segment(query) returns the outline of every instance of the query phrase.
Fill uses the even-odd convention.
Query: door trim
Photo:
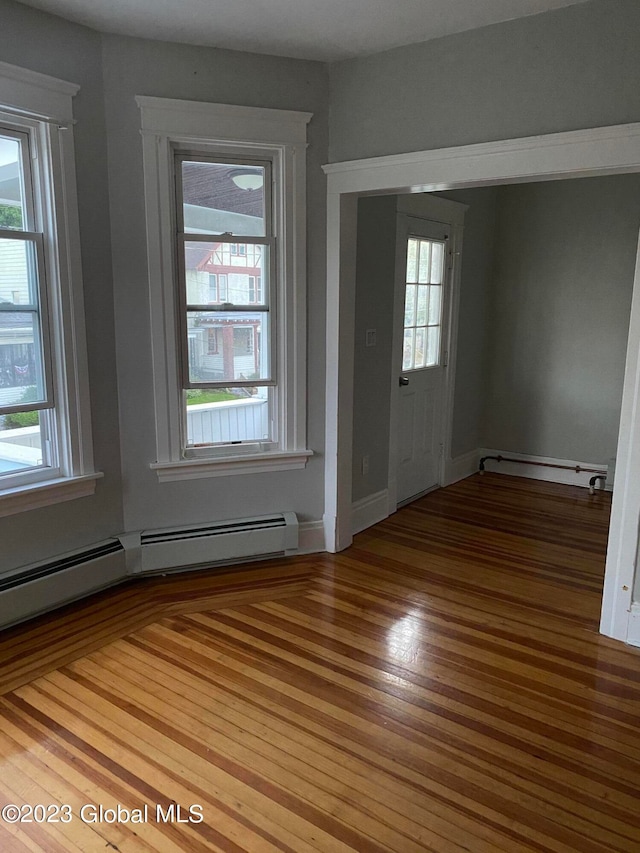
[[[635,123],[387,156],[325,165],[327,180],[327,312],[325,490],[324,522],[327,551],[339,551],[351,544],[351,503],[353,370],[355,299],[355,251],[357,228],[357,200],[359,195],[414,193],[518,182],[640,172],[640,123]],[[640,275],[637,269],[634,284],[617,460],[618,480],[614,493],[602,608],[601,633],[626,641],[633,593],[640,512],[640,368]]]
[[[390,396],[388,499],[388,511],[390,515],[398,509],[397,492],[397,465],[399,386],[397,365],[401,364],[402,338],[400,319],[404,311],[402,300],[404,289],[403,271],[405,262],[408,219],[418,219],[445,225],[450,229],[447,245],[451,255],[451,267],[447,271],[448,286],[447,291],[446,324],[443,328],[443,349],[449,353],[443,379],[441,433],[443,446],[438,465],[438,485],[445,485],[445,475],[451,460],[451,445],[458,325],[459,298],[464,217],[468,206],[451,200],[424,194],[397,197],[397,211],[392,360]]]

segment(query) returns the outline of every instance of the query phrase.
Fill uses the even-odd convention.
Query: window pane
[[[36,412],[23,412],[0,416],[0,474],[14,473],[30,468],[37,467],[43,464],[42,449],[42,434],[40,422],[40,414]]]
[[[441,284],[443,279],[444,246],[442,243],[433,243],[432,246],[431,271],[431,282],[437,284]]]
[[[37,270],[35,244],[28,240],[9,239],[0,239],[0,309],[5,305],[22,305],[36,307],[38,303]]]
[[[432,325],[439,325],[441,322],[441,303],[442,287],[439,285],[432,285],[430,288],[430,293],[428,319],[428,323]]]
[[[26,230],[24,210],[23,183],[20,150],[20,142],[16,139],[0,136],[0,228]]]
[[[30,312],[2,311],[0,306],[0,407],[31,402],[42,402],[46,400],[43,378],[42,352],[37,314]]]
[[[257,244],[214,242],[197,242],[187,241],[185,245],[185,271],[188,305],[212,305],[217,304],[250,305],[267,305],[268,299],[269,246]]]
[[[427,310],[429,287],[426,285],[420,285],[418,288],[418,296],[416,320],[416,325],[421,326],[427,324],[427,316],[428,312]]]
[[[431,243],[427,240],[421,240],[419,250],[419,260],[418,281],[421,283],[429,283],[430,267],[430,249]]]
[[[270,380],[268,334],[268,314],[264,312],[201,312],[189,311],[187,315],[189,378],[191,382],[229,382],[235,380]]]
[[[439,364],[440,332],[440,327],[429,327],[428,330],[426,366],[434,366]]]
[[[404,326],[409,327],[415,325],[416,290],[416,285],[407,284],[405,292],[405,313]]]
[[[405,329],[404,333],[403,350],[403,370],[409,370],[413,368],[414,364],[414,351],[415,329]]]
[[[415,351],[415,359],[414,368],[420,368],[425,365],[426,351],[426,328],[416,328]]]
[[[191,162],[183,161],[182,166],[184,229],[186,233],[208,233],[219,234],[227,232],[241,236],[266,236],[265,213],[265,170],[263,166],[239,164]]]
[[[271,439],[270,431],[269,402],[270,389],[264,386],[249,388],[228,388],[199,390],[195,389],[185,391],[187,439],[187,446],[192,447],[243,441],[262,441]]]
[[[408,242],[407,257],[407,265],[406,282],[417,282],[417,259],[418,241],[413,238],[409,238]]]

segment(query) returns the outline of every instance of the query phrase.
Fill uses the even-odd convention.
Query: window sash
[[[225,165],[224,164],[264,168],[264,222],[265,236],[259,239],[269,238],[273,233],[272,163],[270,159],[258,159],[242,157],[232,157],[194,150],[189,150],[181,147],[174,149],[174,181],[176,202],[175,207],[176,224],[178,233],[185,235],[189,238],[203,236],[203,232],[186,232],[184,224],[184,195],[182,181],[182,162],[195,162]],[[224,236],[236,238],[228,242],[235,243],[251,242],[253,238],[240,232],[209,232],[209,236]]]
[[[205,154],[191,150],[174,149],[174,164],[175,210],[178,283],[177,304],[180,335],[179,356],[180,381],[182,389],[211,389],[231,387],[275,387],[277,383],[277,323],[275,314],[277,278],[276,243],[273,226],[272,160],[218,156],[215,152]],[[265,236],[256,236],[225,232],[219,233],[185,232],[183,211],[182,164],[186,162],[258,166],[264,168],[264,208]],[[189,361],[188,313],[196,312],[261,313],[267,315],[264,330],[267,336],[269,377],[248,380],[234,379],[194,381],[190,378]],[[228,301],[219,305],[192,303],[187,301],[187,282],[185,262],[185,243],[215,243],[236,248],[236,257],[245,257],[246,251],[240,255],[237,251],[240,244],[264,246],[268,249],[269,262],[261,279],[262,301],[247,304]],[[227,300],[229,296],[229,274],[225,272],[225,287]],[[217,276],[217,289],[220,294],[220,275]],[[186,407],[183,394],[183,409]],[[244,269],[238,266],[239,273]]]
[[[35,411],[53,408],[54,402],[52,371],[52,359],[49,323],[49,317],[45,271],[43,234],[35,232],[0,229],[0,240],[24,241],[34,246],[35,266],[34,274],[36,278],[35,289],[36,302],[21,304],[0,305],[0,315],[8,315],[12,313],[34,314],[34,358],[36,373],[36,385],[42,389],[41,399],[36,401],[0,405],[0,415],[21,412]]]

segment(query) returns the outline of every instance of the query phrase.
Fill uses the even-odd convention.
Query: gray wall
[[[118,376],[126,530],[133,530],[264,513],[275,510],[294,510],[303,519],[320,519],[323,509],[325,253],[325,181],[320,166],[327,159],[327,76],[324,64],[112,36],[103,37],[104,78],[109,154],[110,191],[118,358]],[[143,183],[140,114],[134,99],[136,94],[307,111],[315,113],[309,129],[308,168],[308,204],[309,446],[318,453],[303,471],[243,475],[160,484],[148,464],[156,460]]]
[[[105,131],[103,101],[100,36],[94,32],[7,0],[0,0],[0,60],[77,83],[82,87],[74,102],[76,155],[82,255],[95,456],[97,468],[105,473],[94,496],[0,519],[0,572],[104,539],[122,531],[122,510],[113,316]]]
[[[483,444],[488,448],[605,464],[616,452],[631,300],[640,215],[640,175],[627,175],[503,187],[498,190],[492,306],[488,327],[490,344]]]
[[[488,350],[491,333],[490,310],[496,207],[498,190],[495,186],[468,190],[452,191],[436,194],[469,206],[465,216],[463,251],[461,267],[458,338],[451,448],[452,458],[473,451],[483,444],[481,434],[486,388]]]
[[[503,23],[331,66],[330,160],[335,161],[636,121],[640,120],[640,58],[637,47],[640,28],[640,4],[635,0],[596,0],[541,15]]]
[[[390,384],[391,380],[397,208],[396,196],[361,198],[358,205],[358,221],[356,291],[356,314],[354,340],[353,478],[353,501],[357,500],[387,488],[389,459]],[[365,347],[366,329],[376,329],[376,347]],[[362,458],[369,455],[369,474],[362,474]]]
[[[385,489],[388,485],[390,400],[392,360],[393,310],[395,271],[396,227],[398,200],[396,196],[361,198],[358,205],[354,386],[353,499],[357,500]],[[465,215],[464,243],[460,287],[459,328],[452,439],[452,456],[457,456],[481,447],[482,408],[485,401],[491,283],[493,264],[494,230],[497,189],[491,187],[435,194],[470,206]],[[377,346],[366,348],[365,341],[366,329],[377,329]],[[369,455],[369,474],[362,475],[362,458]],[[415,204],[419,205],[419,196],[414,196]]]

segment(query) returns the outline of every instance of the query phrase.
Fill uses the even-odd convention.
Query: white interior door
[[[397,461],[397,505],[402,504],[439,485],[441,480],[441,460],[443,441],[443,398],[446,358],[446,338],[448,303],[447,273],[449,266],[448,234],[449,226],[407,217],[403,253],[398,253],[399,263],[403,265],[403,272],[395,278],[403,294],[397,294],[396,304],[405,308],[395,322],[402,323],[402,342],[401,363],[397,367],[399,390],[398,398]]]

